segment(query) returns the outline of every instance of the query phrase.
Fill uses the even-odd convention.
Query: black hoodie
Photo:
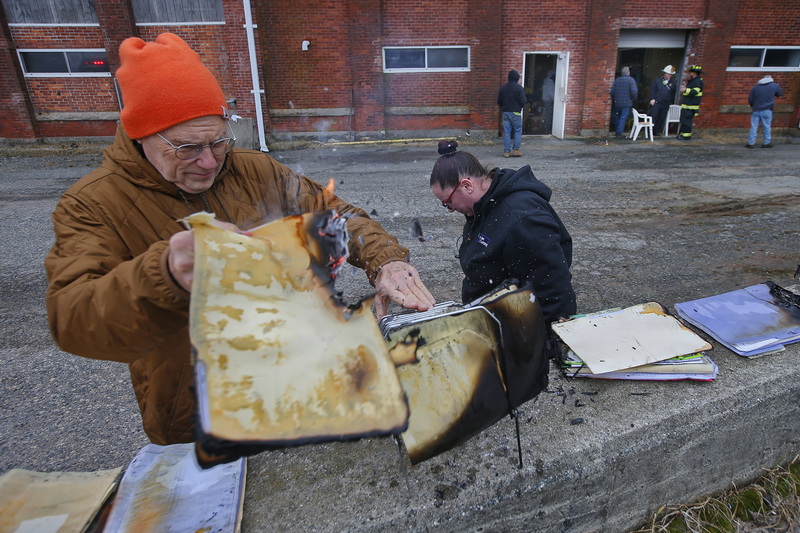
[[[463,301],[468,302],[484,295],[508,279],[530,281],[540,304],[547,325],[561,317],[566,317],[576,313],[576,302],[569,269],[572,261],[572,240],[566,228],[549,202],[552,190],[535,177],[528,165],[516,171],[509,169],[497,170],[486,193],[473,207],[473,217],[467,217],[459,253],[460,262],[465,275],[462,287]]]

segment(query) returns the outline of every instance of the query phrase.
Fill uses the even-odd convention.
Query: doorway
[[[554,135],[558,137],[563,137],[563,119],[565,94],[558,89],[566,86],[566,54],[547,52],[532,52],[525,54],[523,85],[527,101],[523,111],[523,134],[530,135]]]
[[[637,83],[638,97],[633,103],[633,107],[641,113],[650,114],[650,92],[653,81],[662,76],[664,68],[668,65],[673,66],[676,71],[676,79],[680,80],[683,65],[686,42],[686,32],[679,30],[621,30],[618,48],[615,78],[619,76],[622,67],[626,66],[630,68],[630,74]],[[613,112],[610,108],[609,131],[613,131]],[[676,104],[679,97],[676,90]]]

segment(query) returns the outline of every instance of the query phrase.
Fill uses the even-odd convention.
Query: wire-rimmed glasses
[[[219,139],[209,144],[204,144],[192,143],[176,146],[158,132],[157,135],[174,149],[177,158],[183,160],[191,160],[200,156],[204,148],[209,147],[213,155],[220,156],[227,154],[233,147],[236,141],[236,137],[227,125],[232,136]]]

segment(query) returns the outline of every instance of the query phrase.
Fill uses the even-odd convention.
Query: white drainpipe
[[[244,11],[245,15],[245,27],[247,34],[248,48],[252,82],[252,93],[254,97],[255,109],[259,142],[261,151],[265,152],[269,151],[265,140],[263,114],[261,104],[261,94],[256,57],[255,42],[252,19],[250,0],[243,0]]]

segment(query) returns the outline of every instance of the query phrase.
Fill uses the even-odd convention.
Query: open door
[[[523,135],[553,135],[559,138],[563,138],[566,106],[566,97],[568,62],[568,53],[538,52],[530,52],[525,54],[523,85],[527,98],[527,102],[523,110]]]
[[[552,135],[563,140],[565,125],[566,107],[568,91],[569,52],[558,53],[558,59],[556,67],[555,89]]]

